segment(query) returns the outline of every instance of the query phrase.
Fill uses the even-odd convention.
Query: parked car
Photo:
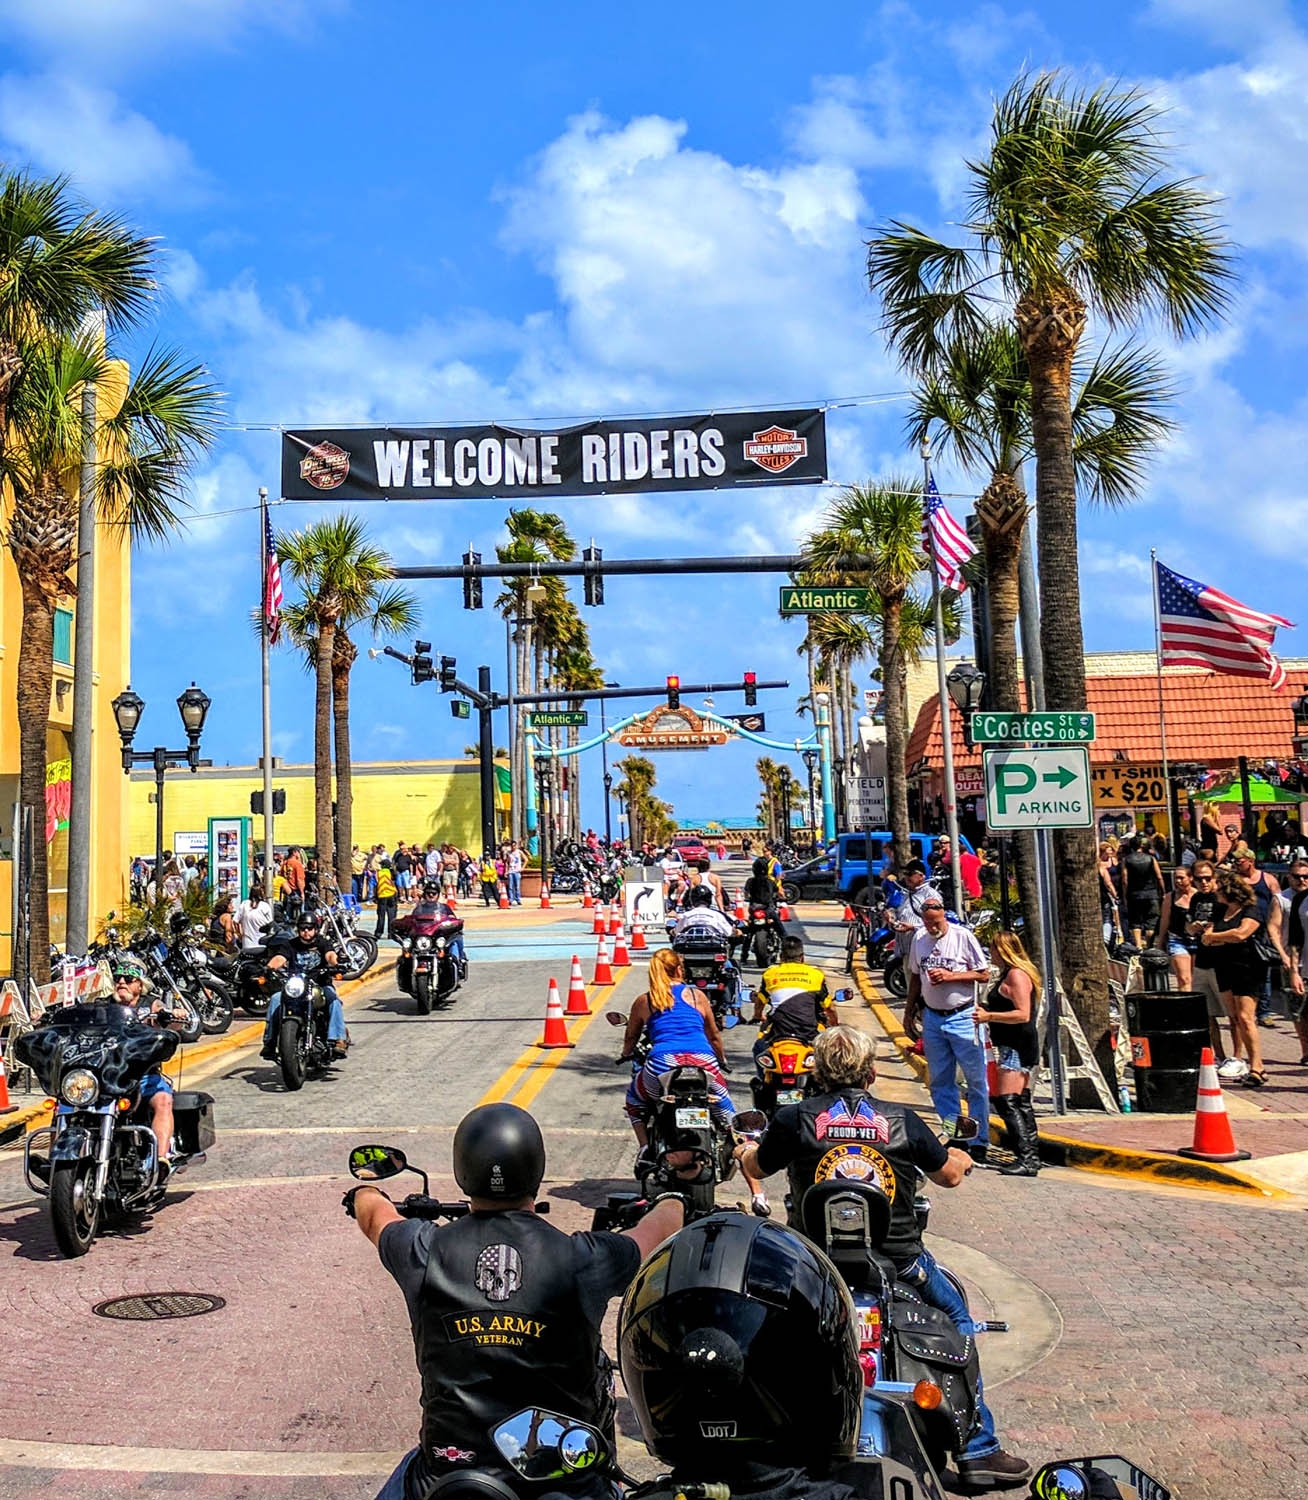
[[[821,856],[783,872],[782,888],[785,901],[840,898],[857,905],[867,904],[870,892],[892,861],[893,837],[887,829],[862,833],[841,834]],[[910,833],[910,857],[930,863],[940,836],[934,834]],[[964,851],[974,852],[969,841],[959,836]]]
[[[691,864],[712,858],[700,835],[680,835],[673,838],[670,848],[680,854],[684,861]]]

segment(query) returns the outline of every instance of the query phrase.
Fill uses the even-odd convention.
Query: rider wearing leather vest
[[[680,1200],[661,1201],[625,1234],[560,1232],[534,1211],[534,1197],[544,1174],[545,1154],[539,1128],[529,1114],[507,1103],[476,1108],[460,1122],[454,1141],[454,1176],[470,1201],[471,1213],[446,1225],[403,1217],[381,1190],[368,1183],[347,1193],[345,1203],[406,1295],[422,1386],[421,1445],[405,1456],[377,1500],[421,1500],[434,1477],[469,1466],[494,1467],[511,1486],[515,1483],[489,1439],[491,1429],[525,1408],[538,1407],[612,1429],[611,1373],[599,1339],[606,1304],[625,1289],[643,1257],[682,1225]],[[601,1492],[589,1475],[575,1487],[581,1495]]]

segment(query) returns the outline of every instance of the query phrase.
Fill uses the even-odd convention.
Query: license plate
[[[710,1113],[707,1108],[689,1107],[677,1107],[675,1116],[676,1127],[683,1130],[700,1129],[707,1130],[710,1125]]]
[[[859,1337],[861,1347],[878,1347],[880,1342],[880,1330],[881,1318],[880,1309],[876,1306],[859,1308]]]
[[[804,1097],[803,1089],[785,1089],[778,1091],[776,1096],[778,1105],[801,1102]]]

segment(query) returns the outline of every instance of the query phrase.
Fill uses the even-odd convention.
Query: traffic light
[[[483,591],[481,578],[477,576],[465,576],[463,583],[463,608],[468,609],[481,609],[483,605]],[[470,550],[461,556],[465,568],[481,565],[481,553]]]
[[[264,795],[262,791],[252,791],[250,794],[250,810],[252,815],[262,815],[264,810]]]
[[[671,675],[666,678],[667,704],[669,709],[678,709],[680,704],[680,681],[679,676]]]
[[[286,794],[284,788],[274,788],[272,798],[272,810],[275,815],[283,815],[286,810]],[[265,805],[264,794],[261,790],[250,792],[250,805],[251,813],[255,815],[263,815]]]
[[[457,662],[455,658],[447,656],[440,656],[440,665],[439,685],[441,691],[452,691],[456,689]]]
[[[431,655],[432,647],[430,642],[422,641],[415,641],[415,648],[412,660],[412,683],[416,685],[433,680],[434,676],[433,664]]]
[[[584,603],[589,606],[603,605],[604,601],[603,576],[598,573],[587,572],[584,576]],[[583,562],[597,564],[601,562],[603,556],[602,549],[597,548],[592,541],[591,545],[583,550]]]
[[[451,703],[451,713],[453,718],[465,720],[470,719],[471,706],[468,701],[461,699],[453,699]]]
[[[756,673],[751,671],[743,674],[745,705],[753,708],[757,703]]]

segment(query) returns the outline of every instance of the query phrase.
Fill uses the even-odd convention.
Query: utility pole
[[[481,665],[478,669],[479,759],[480,800],[483,850],[493,854],[496,846],[496,824],[494,807],[495,771],[493,756],[493,713],[495,706],[491,685],[491,669]]]

